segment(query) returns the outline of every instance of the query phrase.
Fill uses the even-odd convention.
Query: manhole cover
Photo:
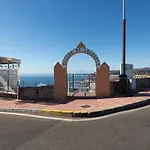
[[[79,106],[83,108],[88,108],[92,106],[86,105],[81,105],[83,106]]]

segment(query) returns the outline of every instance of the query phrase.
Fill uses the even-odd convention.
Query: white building
[[[17,94],[17,88],[20,84],[20,67],[21,61],[18,59],[11,58],[5,57],[0,57],[0,92],[8,92],[13,94]]]

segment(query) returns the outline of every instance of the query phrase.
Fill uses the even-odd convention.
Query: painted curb
[[[1,108],[0,106],[0,112],[11,112],[22,113],[40,115],[45,116],[49,115],[47,116],[54,116],[65,117],[69,117],[76,118],[74,117],[84,118],[88,118],[99,117],[112,114],[115,113],[123,111],[125,111],[138,108],[140,107],[144,107],[145,106],[150,105],[150,99],[148,99],[143,101],[142,101],[126,105],[117,107],[115,108],[111,108],[104,110],[88,111],[90,112],[86,111],[81,111],[65,110],[58,110],[42,109],[29,109],[13,108]]]
[[[46,112],[48,114],[57,116],[58,114],[58,116],[67,117],[65,116],[72,117],[86,117],[88,115],[88,111],[80,111],[66,110],[54,110],[46,109],[42,109],[41,112],[45,114]]]

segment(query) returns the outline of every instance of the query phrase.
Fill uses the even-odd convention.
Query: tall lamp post
[[[122,25],[123,29],[122,38],[122,63],[121,68],[122,72],[120,76],[120,80],[122,83],[122,92],[125,93],[127,92],[127,87],[128,89],[127,84],[127,76],[125,71],[126,59],[126,0],[123,0],[123,18]]]
[[[126,0],[123,0],[123,49],[122,47],[123,53],[123,57],[122,55],[123,59],[122,57],[123,71],[124,76],[126,74],[125,71],[126,57],[126,13],[125,15],[126,11]]]

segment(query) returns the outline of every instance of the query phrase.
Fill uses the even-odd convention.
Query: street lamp
[[[125,11],[126,7],[126,0],[123,0],[123,45],[122,49],[123,53],[122,59],[123,71],[123,75],[127,76],[126,75],[125,71],[126,57],[126,13],[125,15],[126,9]]]
[[[126,0],[123,0],[123,14],[122,29],[123,29],[122,36],[122,62],[121,69],[122,71],[120,76],[120,80],[122,83],[122,87],[123,93],[126,93],[127,89],[127,76],[125,71],[126,59]]]

